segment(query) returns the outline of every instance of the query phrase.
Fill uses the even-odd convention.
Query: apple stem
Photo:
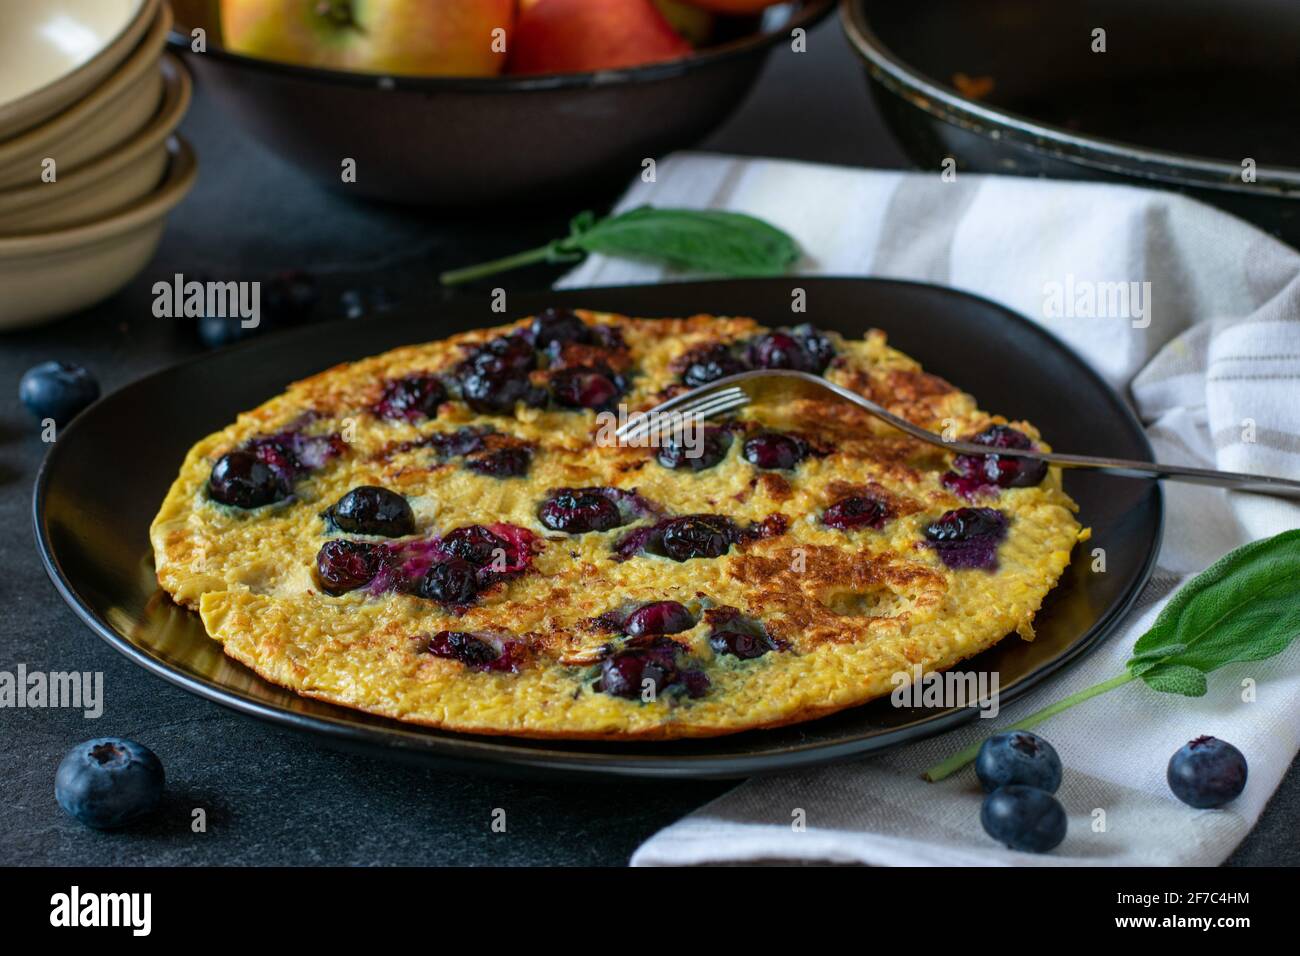
[[[582,254],[563,249],[561,243],[553,242],[547,245],[476,265],[448,271],[441,274],[440,283],[448,286],[473,281],[493,274],[543,262],[555,262],[576,261]]]

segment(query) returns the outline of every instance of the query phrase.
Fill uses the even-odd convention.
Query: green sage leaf
[[[1204,675],[1231,662],[1259,660],[1280,654],[1300,632],[1300,530],[1292,530],[1244,546],[1230,553],[1183,586],[1161,612],[1151,629],[1138,640],[1126,668],[1156,690],[1196,697],[1205,693]]]
[[[745,277],[774,276],[784,274],[800,255],[798,244],[785,232],[757,218],[739,213],[716,210],[664,209],[645,206],[599,221],[581,216],[572,221],[570,238],[562,241],[564,248],[624,257],[663,260],[676,265],[706,272]]]

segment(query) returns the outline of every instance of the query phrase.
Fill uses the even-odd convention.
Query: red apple
[[[230,51],[259,58],[308,66],[398,75],[439,75],[478,76],[498,74],[503,68],[515,11],[515,0],[220,0],[224,43]]]
[[[686,0],[653,0],[655,5],[675,31],[694,46],[699,47],[708,43],[712,36],[715,19],[713,14],[697,6],[693,6]],[[522,14],[542,0],[519,0],[519,9]]]
[[[651,0],[534,0],[522,9],[510,42],[510,72],[528,74],[578,72],[635,66],[683,57],[692,51],[690,44],[676,32]]]
[[[682,0],[680,1],[696,7],[716,13],[739,15],[748,15],[757,13],[769,6],[774,5],[784,0]]]

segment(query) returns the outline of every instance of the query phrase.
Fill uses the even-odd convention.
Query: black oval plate
[[[974,717],[974,709],[899,709],[886,699],[799,726],[694,741],[616,744],[481,737],[430,730],[303,698],[266,682],[222,654],[194,615],[175,606],[155,583],[146,531],[189,446],[299,379],[337,363],[501,321],[484,297],[467,297],[445,306],[431,306],[384,318],[316,326],[206,356],[143,379],[104,398],[71,422],[50,450],[37,479],[33,506],[37,540],[46,568],[60,593],[95,632],[144,668],[194,693],[250,715],[317,734],[333,744],[430,762],[509,772],[559,772],[650,777],[739,777],[842,761],[942,732]],[[1055,447],[1073,452],[1150,460],[1151,450],[1139,425],[1121,398],[1060,341],[1024,319],[989,301],[935,286],[884,280],[799,278],[618,287],[510,297],[510,315],[528,315],[550,305],[569,305],[651,317],[708,313],[752,316],[771,326],[805,319],[856,337],[872,326],[886,330],[892,343],[978,398],[982,408],[1034,422]],[[1065,480],[1094,536],[1049,597],[1036,621],[1036,641],[1008,640],[967,663],[964,669],[998,671],[1003,705],[1099,644],[1135,599],[1155,564],[1162,521],[1161,492],[1155,483],[1073,472]],[[791,316],[791,289],[806,289],[808,313]],[[1090,573],[1092,547],[1106,550],[1107,573]]]

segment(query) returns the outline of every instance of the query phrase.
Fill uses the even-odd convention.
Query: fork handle
[[[1300,482],[1283,478],[1149,462],[1052,453],[1040,453],[1033,456],[1065,468],[1085,468],[1123,477],[1159,479],[1227,488],[1234,490],[1267,494],[1300,500]],[[997,449],[1000,455],[1015,454],[1010,450]]]

